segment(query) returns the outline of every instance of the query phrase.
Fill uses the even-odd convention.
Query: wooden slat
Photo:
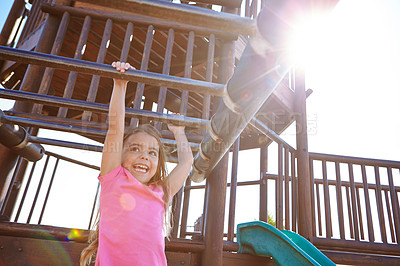
[[[236,202],[237,181],[238,169],[239,145],[240,147],[240,136],[239,136],[233,145],[232,160],[231,178],[230,193],[229,212],[228,223],[228,227],[227,240],[229,241],[233,241],[234,237],[234,231]]]
[[[319,184],[317,184],[315,185],[316,191],[316,198],[317,212],[318,226],[318,230],[319,236],[322,236],[322,229],[321,212],[321,203],[320,199]]]
[[[294,152],[291,152],[291,178],[292,200],[292,229],[290,229],[294,232],[297,232],[297,214],[299,209],[298,206],[298,195],[297,186],[298,188],[297,181],[295,167],[295,156]]]
[[[190,195],[190,189],[184,189],[184,195],[182,211],[181,219],[180,232],[180,237],[183,238],[186,236],[187,228],[187,223],[189,207]],[[188,178],[185,183],[185,188],[190,186],[191,184],[191,180]]]
[[[179,220],[181,212],[182,201],[183,187],[181,187],[181,189],[174,195],[172,203],[172,210],[173,210],[172,214],[173,214],[172,218],[173,222],[173,226],[171,234],[172,239],[176,239],[178,235],[179,224]]]
[[[362,174],[363,184],[364,197],[365,201],[366,211],[367,220],[368,232],[368,238],[370,242],[374,242],[375,238],[374,236],[374,232],[372,218],[370,202],[369,191],[367,182],[366,169],[365,165],[361,165]]]
[[[327,177],[327,171],[326,160],[322,160],[322,165],[323,183],[324,197],[325,215],[326,235],[327,239],[332,237],[332,230],[331,213],[330,202],[329,187]]]
[[[290,227],[290,220],[291,222],[290,215],[290,208],[289,181],[290,176],[289,173],[289,150],[286,146],[284,149],[284,170],[285,168],[284,174],[285,194],[285,228],[289,229]]]
[[[171,62],[173,46],[174,42],[174,31],[175,30],[171,29],[168,32],[168,36],[167,45],[166,47],[162,74],[167,75],[169,75],[170,71]],[[163,110],[165,106],[167,90],[167,87],[160,87],[157,104],[158,104],[157,108],[157,112],[159,113],[163,113]],[[160,130],[162,125],[160,122],[156,122],[155,125],[158,130]]]
[[[399,207],[399,203],[396,191],[395,190],[393,179],[392,169],[391,167],[387,167],[388,178],[390,191],[391,202],[392,206],[394,223],[395,227],[396,239],[397,243],[400,243],[400,222]]]
[[[346,193],[347,208],[348,212],[349,225],[350,231],[350,238],[354,238],[354,228],[352,210],[351,205],[350,192],[350,187],[345,187]]]
[[[187,44],[186,56],[185,65],[184,77],[187,78],[191,78],[192,67],[194,42],[194,38],[195,36],[193,31],[190,31]],[[182,115],[186,115],[187,113],[187,109],[189,96],[189,92],[187,91],[182,91],[181,97],[181,101],[179,113]]]
[[[336,193],[337,203],[338,217],[339,227],[340,239],[345,239],[345,231],[344,222],[343,211],[342,192],[342,185],[340,171],[340,166],[338,162],[335,162],[336,183]]]
[[[354,228],[355,240],[360,240],[358,222],[358,216],[356,198],[356,190],[354,182],[353,163],[349,163],[348,166],[349,170],[350,188],[351,202],[352,212],[353,218],[352,216]]]
[[[144,46],[143,54],[141,63],[140,70],[146,71],[148,70],[148,66],[150,59],[150,55],[153,39],[153,37],[154,27],[151,25],[147,27],[146,40]],[[142,96],[143,98],[145,84],[143,83],[138,83],[137,86],[135,95],[133,103],[133,108],[136,109],[140,109],[140,107],[142,100]],[[133,118],[132,117],[130,126],[137,126],[138,122],[137,118]]]
[[[356,199],[357,205],[359,207],[357,207],[359,223],[360,236],[361,240],[365,240],[364,232],[363,219],[361,209],[360,194],[360,190],[359,188],[355,188]]]
[[[55,55],[59,55],[68,26],[70,20],[70,16],[68,12],[64,12],[57,33],[52,49],[50,54]],[[40,87],[38,91],[39,94],[47,94],[50,86],[54,71],[54,68],[46,68],[41,83]],[[35,104],[34,106],[33,113],[39,113],[39,115],[42,111],[43,105],[41,104]]]
[[[380,228],[381,239],[383,243],[387,243],[387,237],[386,233],[385,220],[383,208],[382,199],[382,193],[380,181],[379,167],[378,166],[374,166],[374,170],[376,187],[375,195],[376,197],[376,201],[378,212],[378,216],[379,220]]]
[[[212,33],[209,37],[209,42],[207,55],[206,74],[206,81],[211,82],[213,81],[214,65],[215,44],[215,37]],[[208,120],[210,115],[211,101],[211,96],[207,94],[203,96],[202,109],[202,119],[204,119]],[[202,129],[200,133],[205,134],[206,133],[206,129]]]
[[[268,169],[268,148],[269,147],[265,146],[260,148],[260,182],[261,180],[260,187],[260,205],[259,218],[261,221],[268,222],[268,179],[264,177]]]
[[[120,59],[121,62],[126,62],[128,58],[129,52],[131,47],[131,43],[133,38],[133,32],[134,28],[133,23],[129,22],[127,25],[124,38],[123,45],[121,52]]]
[[[74,58],[75,59],[81,59],[82,57],[82,51],[84,47],[86,44],[89,31],[90,31],[91,17],[87,16],[86,15],[82,28],[78,43],[75,51]],[[64,91],[63,98],[67,98],[70,99],[72,95],[75,85],[78,73],[79,72],[71,71],[68,77],[67,85],[66,86]],[[59,109],[58,114],[57,116],[61,118],[66,118],[68,109],[64,107],[63,107]]]
[[[276,201],[276,225],[278,229],[282,230],[283,228],[283,145],[279,143],[278,148],[278,178],[276,181],[276,196],[277,194]]]
[[[103,63],[105,59],[107,52],[107,45],[109,44],[112,31],[112,27],[113,23],[112,20],[108,19],[104,30],[96,62],[99,63]],[[100,80],[100,76],[96,75],[93,75],[89,89],[86,101],[93,102],[94,102],[96,98]],[[89,121],[91,117],[92,113],[88,111],[85,111],[82,116],[82,120],[85,121]]]
[[[314,191],[316,186],[315,182],[313,162],[313,159],[309,158],[309,163],[310,175],[311,183],[310,181],[311,187],[311,203],[312,209],[311,213],[312,219],[311,218],[312,226],[312,235],[315,236],[316,236],[316,221],[315,212],[316,208],[315,197],[316,192]],[[298,184],[297,188],[297,192],[298,198],[300,193],[299,190],[300,185],[299,184],[299,177],[297,177],[297,184]],[[299,210],[299,217],[300,215],[300,208]],[[300,222],[300,218],[299,221],[297,222]],[[299,204],[298,204],[299,206],[301,205]]]
[[[385,198],[387,210],[388,219],[390,232],[391,234],[391,241],[394,242],[396,241],[395,234],[394,230],[395,232],[392,216],[392,210],[388,194],[390,193],[388,191],[384,191]]]

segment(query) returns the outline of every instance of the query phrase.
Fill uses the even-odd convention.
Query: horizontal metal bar
[[[57,154],[52,152],[46,151],[46,154],[50,156],[52,156],[59,159],[70,162],[76,164],[86,167],[96,170],[100,170],[100,167],[93,165],[82,162],[74,159]]]
[[[16,124],[21,126],[30,127],[36,127],[40,128],[56,130],[66,132],[81,134],[85,135],[98,136],[105,136],[107,131],[103,130],[95,129],[90,128],[71,125],[58,124],[50,122],[45,121],[41,121],[32,119],[9,116],[4,115],[0,117],[0,123]]]
[[[72,142],[60,140],[45,138],[37,137],[33,136],[29,136],[28,141],[34,143],[39,143],[41,144],[57,146],[71,148],[85,150],[98,152],[102,152],[103,146],[99,145],[86,144],[82,143]],[[161,138],[161,141],[164,145],[169,146],[176,147],[176,141],[163,138]],[[199,147],[199,145],[195,143],[189,142],[189,144],[191,147],[192,151],[197,151]]]
[[[8,47],[0,46],[0,58],[4,60],[8,60],[26,64],[31,64],[45,66],[69,71],[73,71],[85,74],[89,74],[112,78],[127,80],[139,83],[149,84],[155,86],[165,87],[219,96],[223,96],[225,85],[197,80],[173,76],[138,70],[129,70],[122,74],[110,65],[59,56],[17,49]]]
[[[34,136],[30,136],[28,139],[29,142],[36,143],[40,143],[40,144],[56,146],[84,150],[92,151],[97,152],[102,152],[103,146],[97,145],[86,144],[82,143],[72,142],[60,140],[45,138],[38,137]]]
[[[107,131],[98,129],[68,125],[52,123],[53,122],[42,121],[26,118],[24,118],[4,115],[0,117],[0,123],[8,123],[15,124],[23,126],[38,127],[48,129],[55,130],[72,133],[82,134],[87,135],[100,136],[104,137]],[[100,146],[57,140],[51,139],[41,138],[30,136],[28,141],[35,143],[39,143],[79,149],[95,151],[102,151],[102,147]],[[161,140],[165,145],[170,146],[176,146],[176,141],[163,138]],[[194,152],[199,149],[199,144],[190,142],[189,144]]]
[[[108,113],[109,105],[78,100],[72,99],[67,99],[59,97],[34,93],[4,89],[0,89],[0,98],[23,101],[26,101],[43,104],[60,107],[66,107],[78,110],[104,113]],[[204,128],[209,128],[209,121],[201,119],[188,117],[179,116],[171,114],[158,113],[139,109],[125,108],[126,117],[131,118],[131,117],[140,118],[147,118],[156,121],[160,121],[166,123],[172,123],[189,127]]]

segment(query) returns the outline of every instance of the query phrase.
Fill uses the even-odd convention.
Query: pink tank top
[[[100,219],[99,242],[96,260],[96,265],[104,266],[113,265],[121,266],[126,265],[134,266],[167,265],[165,254],[165,245],[163,225],[164,213],[163,191],[161,186],[146,186],[142,184],[133,177],[130,172],[123,167],[119,166],[111,172],[103,176],[98,177],[101,183],[100,206]]]

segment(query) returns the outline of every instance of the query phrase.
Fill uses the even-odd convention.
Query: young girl
[[[99,179],[101,183],[100,206],[100,218],[95,232],[90,238],[90,244],[81,254],[81,265],[90,264],[92,256],[96,253],[96,265],[106,266],[111,265],[167,265],[164,249],[163,218],[168,211],[169,203],[173,195],[179,191],[188,176],[193,160],[193,155],[182,126],[167,125],[176,138],[178,157],[178,164],[167,177],[165,166],[166,161],[163,148],[158,131],[150,125],[143,125],[124,135],[125,107],[125,97],[127,81],[114,79],[114,86],[109,109],[109,126],[104,145]],[[115,62],[111,65],[122,73],[133,68],[129,63]]]

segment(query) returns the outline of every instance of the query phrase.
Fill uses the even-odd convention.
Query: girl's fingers
[[[127,70],[132,69],[136,69],[128,63],[118,61],[116,62],[112,62],[112,64],[111,65],[117,70],[123,73],[124,72]]]

